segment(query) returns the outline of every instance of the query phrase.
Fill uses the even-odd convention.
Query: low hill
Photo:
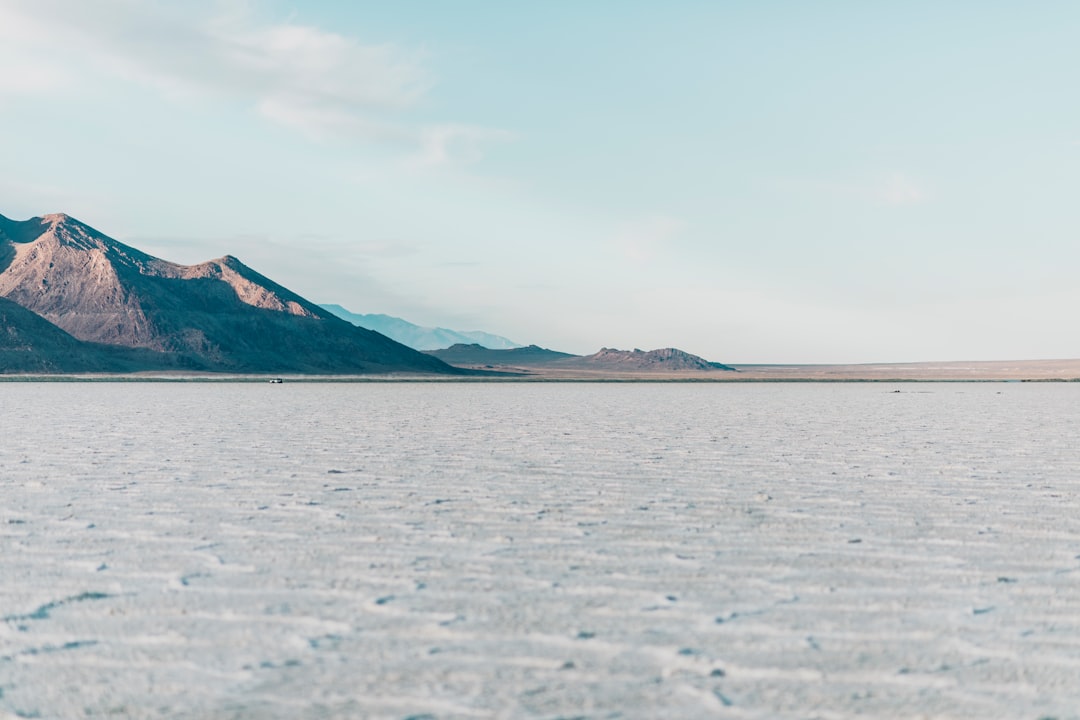
[[[533,345],[509,349],[491,349],[475,343],[470,344],[457,344],[444,349],[427,351],[428,354],[438,358],[449,364],[461,367],[504,366],[517,366],[526,367],[547,365],[562,360],[579,357],[574,355],[546,349]]]
[[[321,304],[320,307],[357,326],[376,331],[412,348],[423,351],[447,348],[456,344],[479,344],[487,348],[498,349],[509,349],[521,346],[506,338],[482,331],[461,331],[442,328],[423,327],[393,316],[381,314],[360,314],[354,313],[337,304]]]
[[[212,370],[238,372],[360,373],[396,371],[459,374],[458,370],[372,331],[352,325],[258,273],[230,255],[188,267],[167,262],[119,242],[64,214],[56,214],[16,222],[0,215],[0,295],[32,311],[79,340],[167,353],[184,358],[185,362]]]
[[[595,373],[661,373],[735,371],[733,367],[708,361],[695,355],[673,348],[646,351],[638,350],[627,351],[605,348],[592,355],[581,356],[545,349],[535,345],[507,350],[488,349],[477,344],[458,344],[446,349],[432,351],[428,353],[452,365],[473,368],[510,368],[539,369],[557,371],[577,370]]]

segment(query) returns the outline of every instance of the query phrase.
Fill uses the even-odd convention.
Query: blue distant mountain
[[[419,326],[399,318],[382,314],[360,314],[354,313],[337,304],[321,304],[320,307],[341,318],[355,325],[378,332],[402,344],[421,351],[448,348],[456,344],[478,344],[486,348],[504,350],[522,346],[504,337],[481,331],[459,331],[443,328],[432,328]]]

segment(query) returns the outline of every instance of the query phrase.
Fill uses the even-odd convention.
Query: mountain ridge
[[[490,348],[476,342],[451,344],[446,348],[420,352],[377,332],[349,321],[375,318],[442,342],[448,339],[480,340],[516,345],[507,339],[480,331],[461,332],[438,328],[424,328],[392,316],[357,315],[338,305],[319,306],[261,274],[230,254],[192,265],[175,264],[125,244],[62,212],[19,221],[0,216],[0,372],[29,369],[118,372],[183,369],[205,372],[354,374],[408,372],[462,375],[502,368],[542,368],[560,372],[633,374],[733,371],[731,367],[672,348],[627,351],[606,348],[584,357],[534,346]]]

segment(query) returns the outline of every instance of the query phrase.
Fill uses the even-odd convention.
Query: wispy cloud
[[[50,93],[68,85],[68,77],[60,68],[35,60],[18,56],[10,47],[0,48],[0,68],[4,69],[0,74],[0,97],[7,95],[26,95]]]
[[[421,140],[419,151],[415,153],[412,159],[414,165],[425,166],[434,166],[446,164],[453,158],[468,162],[476,161],[482,157],[484,149],[493,143],[511,141],[515,134],[503,130],[464,125],[438,125],[422,129],[420,136]]]
[[[406,113],[426,96],[434,82],[422,52],[390,44],[368,44],[347,36],[290,20],[267,21],[254,13],[251,3],[196,0],[174,4],[135,0],[0,0],[0,68],[0,93],[70,84],[98,74],[149,87],[174,102],[240,102],[267,120],[317,138],[349,137],[396,146],[429,165],[476,159],[484,142],[505,138],[500,131],[479,127],[447,124],[429,125],[409,123]]]

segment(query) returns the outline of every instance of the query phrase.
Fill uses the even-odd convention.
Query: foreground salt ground
[[[0,392],[0,717],[243,718],[1009,718],[1080,717],[1080,387],[1068,385],[400,385],[8,384]]]

